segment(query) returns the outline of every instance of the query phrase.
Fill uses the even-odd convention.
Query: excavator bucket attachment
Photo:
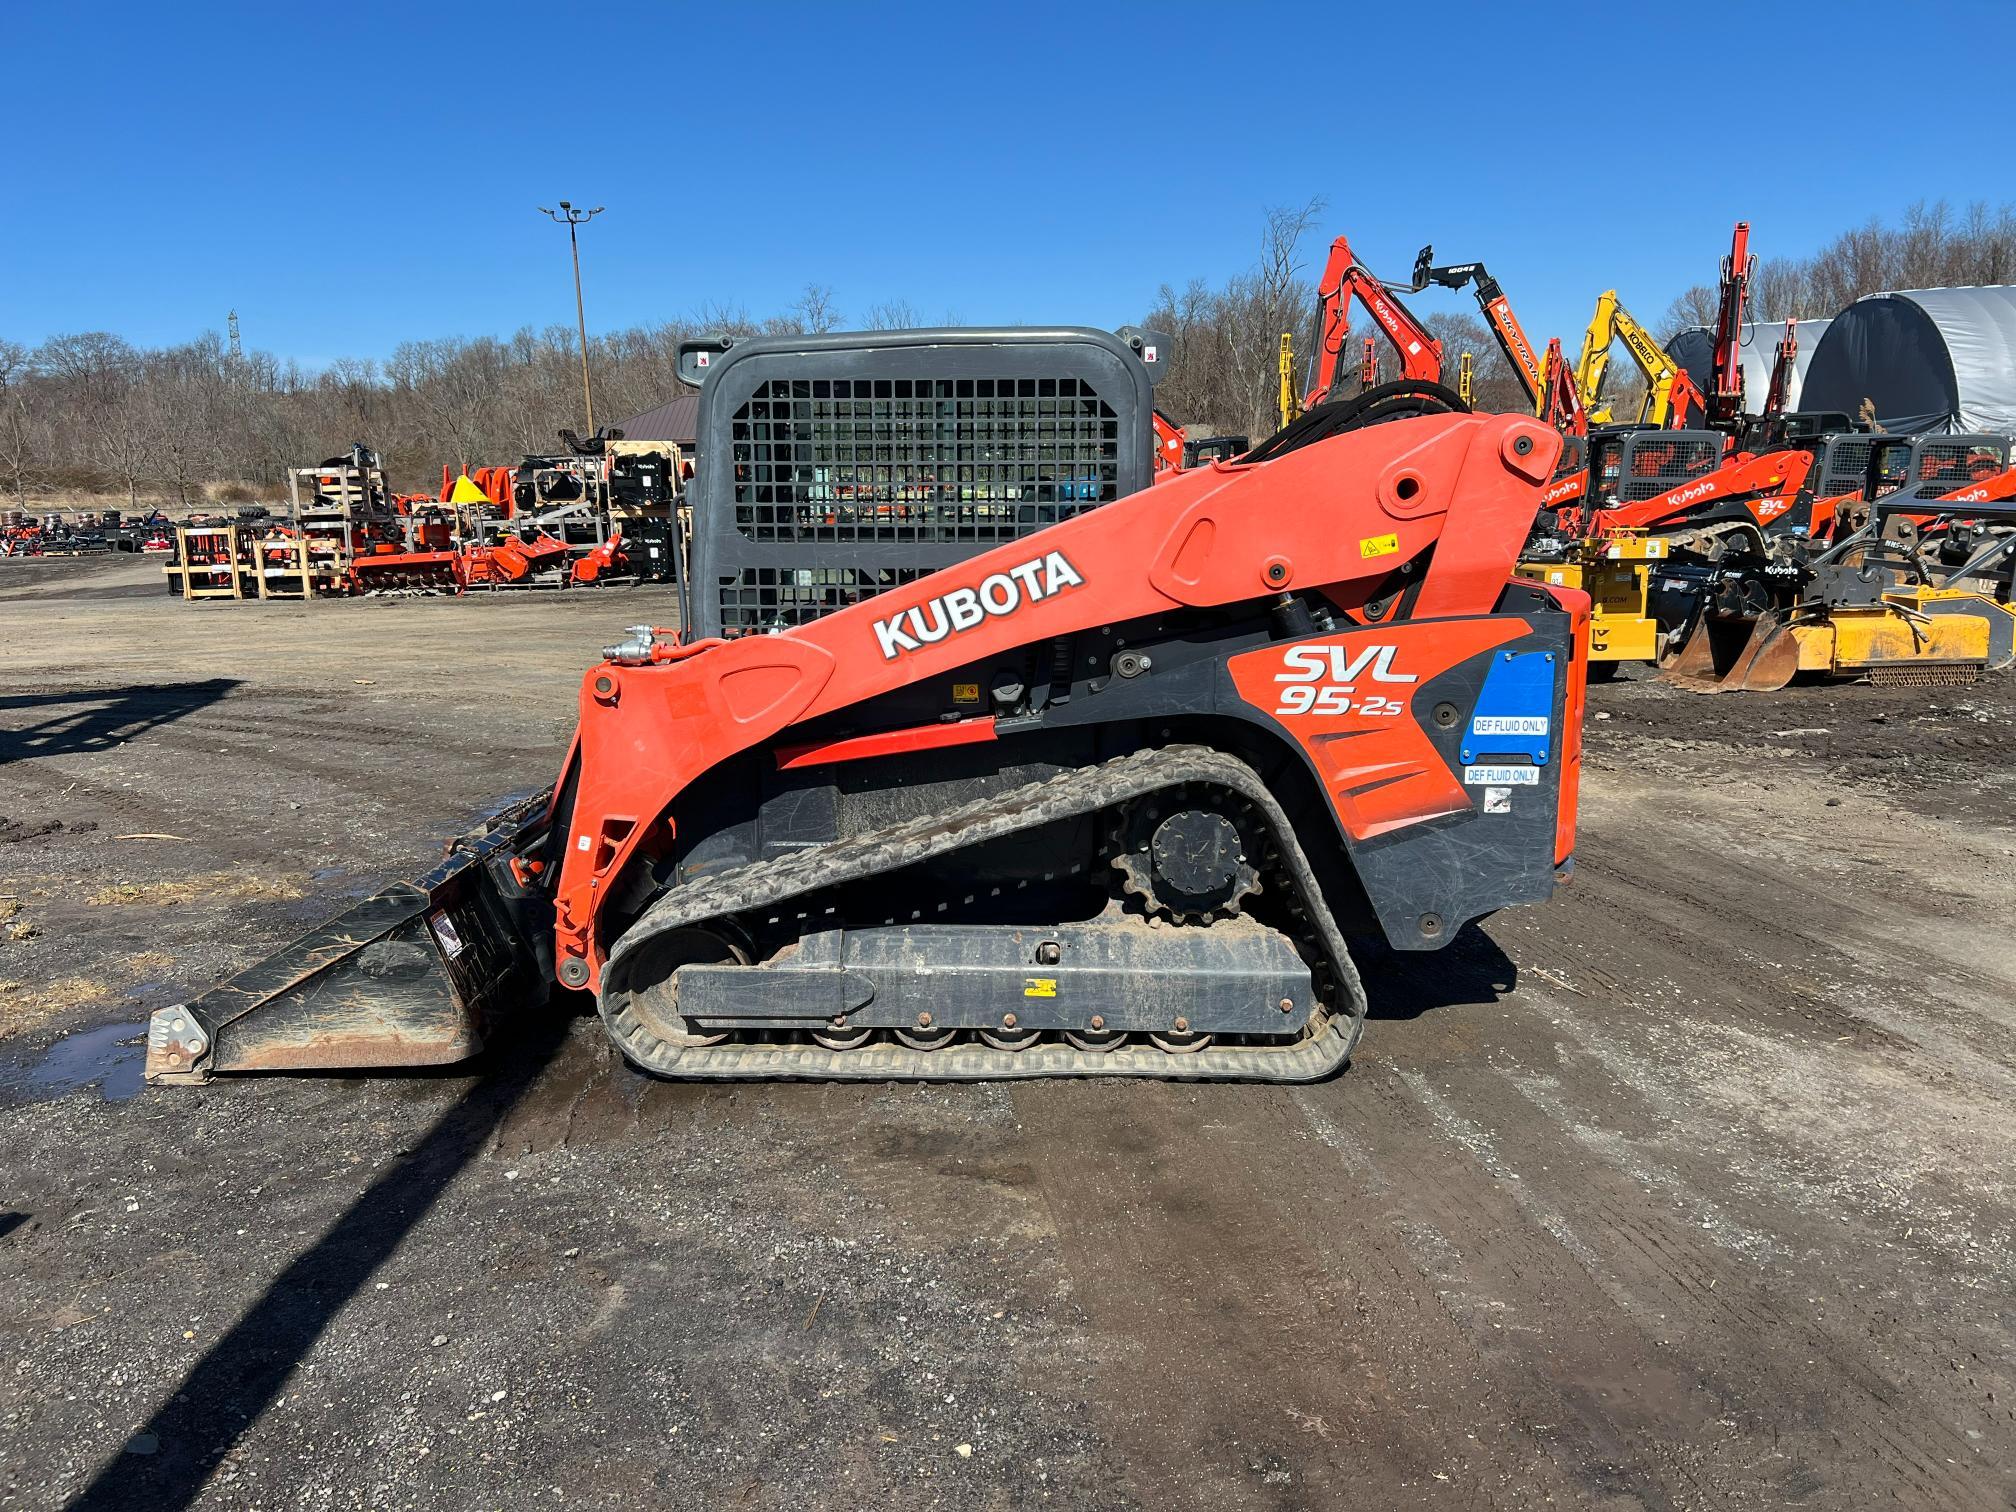
[[[1788,685],[1801,668],[1800,626],[1788,623],[1782,614],[1772,613],[1747,621],[1704,619],[1662,669],[1667,680],[1699,692],[1750,691],[1776,691]]]
[[[1757,619],[1745,645],[1714,691],[1740,691],[1769,692],[1781,690],[1790,684],[1802,667],[1802,640],[1813,633],[1813,627],[1792,623],[1774,614]]]
[[[454,1063],[479,1052],[490,1029],[511,1009],[545,997],[544,974],[514,915],[520,896],[507,863],[544,829],[548,794],[516,801],[477,830],[451,843],[447,859],[423,877],[391,886],[190,1002],[154,1012],[147,1039],[146,1076],[151,1083],[202,1082],[221,1072],[404,1068]]]

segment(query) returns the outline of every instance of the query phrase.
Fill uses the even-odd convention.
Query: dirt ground
[[[413,1078],[294,1077],[142,1091],[140,1022],[433,853],[502,794],[551,777],[581,671],[624,624],[671,615],[656,591],[286,606],[173,603],[145,563],[0,563],[0,1479],[0,1507],[1335,1508],[2007,1508],[2016,1503],[2016,977],[2008,923],[2016,896],[2016,689],[1830,689],[1709,698],[1634,679],[1595,688],[1576,880],[1550,905],[1500,914],[1412,972],[1369,961],[1377,1017],[1351,1070],[1320,1085],[694,1086],[647,1081],[611,1058],[593,1022],[552,1022],[468,1071]]]

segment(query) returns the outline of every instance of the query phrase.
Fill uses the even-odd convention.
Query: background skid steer
[[[585,677],[576,738],[551,798],[507,814],[410,890],[396,889],[207,996],[157,1017],[149,1075],[196,1080],[214,1071],[438,1062],[471,1049],[504,1012],[536,1009],[550,983],[591,993],[613,1040],[636,1065],[667,1076],[976,1077],[1047,1075],[1316,1078],[1347,1059],[1367,1008],[1345,938],[1375,932],[1403,951],[1440,949],[1467,919],[1548,895],[1572,856],[1587,599],[1511,577],[1561,441],[1533,419],[1461,415],[1435,386],[1397,385],[1315,410],[1249,454],[1149,486],[1153,337],[965,331],[715,345],[704,388],[685,633],[639,629]]]

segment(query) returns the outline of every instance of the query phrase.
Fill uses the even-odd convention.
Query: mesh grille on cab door
[[[1623,464],[1617,483],[1617,497],[1620,503],[1640,502],[1658,497],[1671,489],[1715,470],[1721,464],[1725,442],[1719,433],[1674,431],[1635,434],[1625,437]]]
[[[1947,440],[1922,440],[1915,451],[1912,496],[1923,499],[1933,499],[1983,481],[2002,470],[2007,449],[2001,443],[1976,437]]]
[[[734,416],[736,526],[750,541],[992,544],[1024,535],[1118,497],[1118,420],[1088,383],[1075,378],[788,380],[763,383]]]

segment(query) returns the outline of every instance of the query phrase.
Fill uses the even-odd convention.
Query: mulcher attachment
[[[202,1082],[219,1072],[405,1068],[455,1063],[477,1053],[494,1025],[515,1006],[546,999],[546,978],[515,917],[519,895],[507,864],[542,828],[550,796],[542,794],[518,802],[472,833],[453,842],[443,863],[414,882],[395,884],[188,1003],[155,1011],[150,1022],[145,1073],[152,1082]]]
[[[1939,581],[1918,553],[1876,535],[1875,524],[1796,568],[1796,588],[1758,591],[1761,576],[1751,563],[1720,570],[1710,579],[1698,623],[1664,671],[1671,680],[1700,692],[1778,691],[1802,675],[1819,679],[1867,677],[1872,683],[1961,686],[2016,663],[2016,613],[1987,594]]]

